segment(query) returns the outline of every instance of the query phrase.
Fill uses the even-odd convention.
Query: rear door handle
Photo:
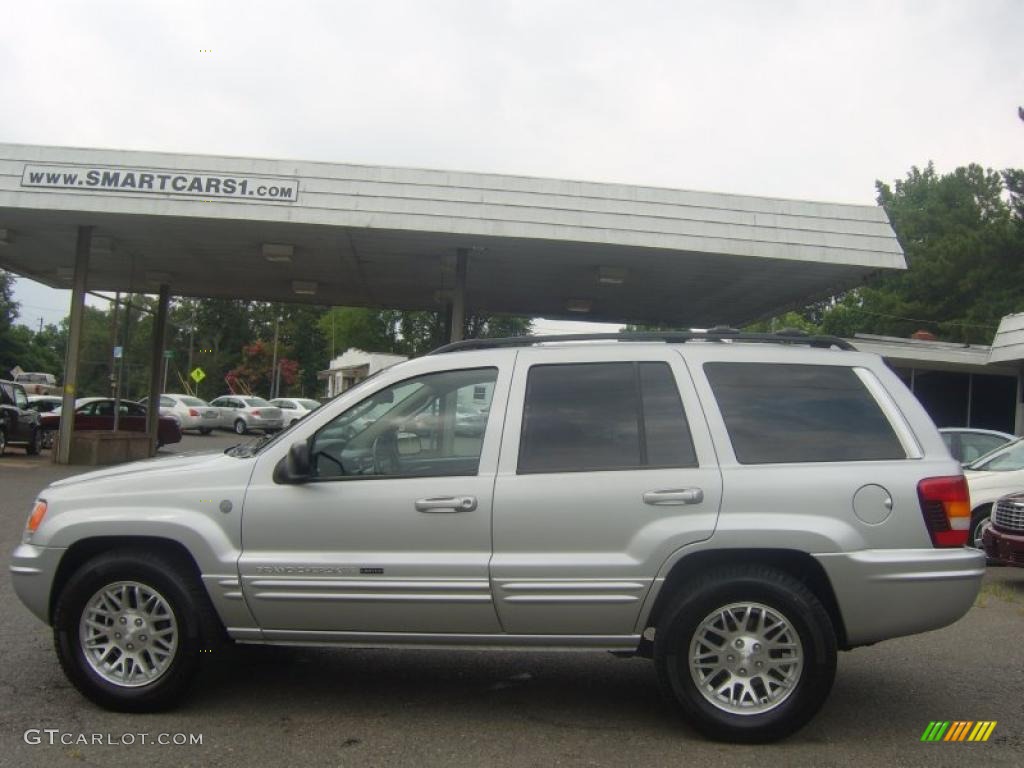
[[[477,499],[473,496],[451,496],[447,497],[435,497],[416,500],[414,505],[417,511],[426,513],[429,512],[469,512],[477,509]]]
[[[672,506],[702,503],[704,496],[702,489],[698,488],[649,491],[642,494],[644,503],[656,506]]]

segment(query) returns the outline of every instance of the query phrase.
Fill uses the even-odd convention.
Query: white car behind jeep
[[[965,547],[971,509],[964,477],[921,405],[880,359],[832,338],[747,334],[717,331],[555,340],[527,338],[462,342],[388,369],[308,415],[288,431],[221,454],[157,459],[57,481],[41,492],[10,566],[16,592],[33,613],[53,627],[59,661],[77,690],[105,708],[151,712],[179,701],[200,664],[200,651],[223,638],[246,643],[391,647],[610,651],[653,658],[662,691],[692,724],[711,738],[748,742],[782,739],[818,712],[832,686],[839,651],[945,626],[963,617],[977,596],[985,556]],[[457,413],[470,403],[486,417],[481,429],[458,430]]]

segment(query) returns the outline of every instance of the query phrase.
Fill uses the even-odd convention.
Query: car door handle
[[[644,503],[656,506],[670,506],[702,503],[704,496],[702,489],[698,488],[649,491],[642,494]]]
[[[435,497],[416,500],[414,505],[417,511],[422,512],[469,512],[477,509],[477,499],[473,496],[451,496],[447,497]]]

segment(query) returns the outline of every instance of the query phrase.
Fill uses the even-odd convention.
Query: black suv
[[[33,455],[38,454],[40,449],[41,433],[39,414],[30,408],[25,390],[19,383],[0,379],[0,456],[11,445],[23,446],[28,454]]]

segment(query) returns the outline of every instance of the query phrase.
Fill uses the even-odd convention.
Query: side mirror
[[[279,461],[274,471],[274,481],[281,484],[292,484],[303,483],[311,478],[311,464],[309,444],[303,440],[292,444],[286,457]]]

